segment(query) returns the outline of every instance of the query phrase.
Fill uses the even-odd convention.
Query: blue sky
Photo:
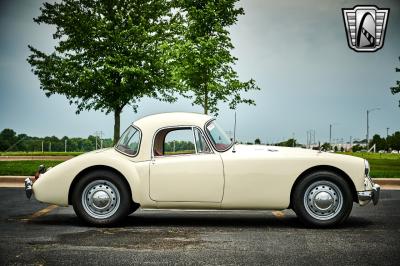
[[[230,29],[232,40],[235,46],[233,53],[239,59],[235,67],[242,80],[255,79],[261,91],[245,94],[256,100],[257,106],[240,105],[237,109],[237,135],[240,140],[253,140],[258,137],[264,142],[274,142],[289,138],[294,134],[304,144],[307,130],[316,130],[316,140],[325,141],[329,139],[329,124],[333,124],[333,139],[366,138],[366,109],[377,107],[382,109],[371,113],[370,120],[371,135],[375,133],[386,135],[387,126],[391,132],[400,130],[400,109],[398,105],[400,95],[393,96],[389,89],[400,77],[393,69],[400,66],[400,1],[320,1],[316,0],[282,1],[249,0],[238,3],[245,9],[246,14],[240,17],[238,23]],[[51,52],[55,44],[51,37],[54,28],[33,23],[32,18],[39,15],[39,8],[43,1],[35,0],[20,0],[0,1],[0,129],[12,128],[19,133],[40,136],[50,135],[63,136],[86,136],[102,130],[107,138],[113,135],[113,116],[93,111],[75,114],[75,106],[70,106],[64,96],[46,97],[40,89],[38,80],[31,72],[26,59],[28,55],[28,43],[43,51]],[[382,8],[391,8],[383,50],[373,53],[356,53],[348,47],[340,8],[351,8],[357,4],[374,4]],[[151,99],[141,100],[136,115],[129,106],[124,109],[121,120],[121,128],[125,128],[133,121],[148,114],[173,111],[202,112],[200,107],[191,105],[190,100],[180,98],[177,103],[171,104],[158,102]],[[234,112],[225,104],[220,104],[219,122],[227,131],[233,128]]]

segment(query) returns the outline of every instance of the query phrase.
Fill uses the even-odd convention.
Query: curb
[[[0,176],[0,187],[23,187],[24,185],[24,180],[28,177],[33,177],[31,176]],[[384,189],[400,189],[400,178],[373,178],[373,181],[379,185]]]
[[[400,186],[400,178],[373,178],[373,181],[378,184],[381,185]]]

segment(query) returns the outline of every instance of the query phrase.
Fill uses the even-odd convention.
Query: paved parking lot
[[[292,211],[275,212],[267,211],[184,212],[170,211],[140,211],[128,217],[122,226],[107,228],[93,228],[81,223],[70,208],[62,208],[39,203],[34,200],[27,200],[22,189],[0,188],[0,265],[58,265],[63,264],[67,265],[172,264],[196,264],[219,265],[223,264],[294,265],[317,265],[321,264],[334,265],[400,265],[400,191],[383,191],[381,203],[375,207],[371,205],[362,208],[355,205],[350,218],[347,223],[338,228],[321,230],[304,228],[298,221]]]

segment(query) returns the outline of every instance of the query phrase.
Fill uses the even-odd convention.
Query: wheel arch
[[[293,185],[292,186],[290,194],[290,203],[289,208],[292,208],[292,203],[293,193],[296,187],[300,181],[310,174],[313,173],[321,171],[328,171],[337,174],[343,178],[349,186],[352,194],[353,200],[353,202],[358,202],[357,191],[355,186],[352,180],[348,174],[339,168],[333,166],[327,165],[317,165],[319,166],[314,166],[305,170],[297,177]]]
[[[130,194],[130,198],[131,198],[133,203],[135,203],[132,198],[132,188],[129,183],[125,176],[119,171],[116,169],[112,167],[104,165],[93,165],[82,170],[75,176],[69,188],[68,195],[68,205],[72,204],[71,199],[72,193],[76,185],[80,179],[88,173],[92,171],[99,170],[103,170],[110,171],[114,173],[120,177],[128,188],[130,188],[128,190]]]

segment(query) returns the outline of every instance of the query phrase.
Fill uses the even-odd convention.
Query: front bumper
[[[375,205],[378,203],[380,195],[380,186],[376,184],[373,184],[372,189],[372,190],[358,192],[358,200],[360,205],[363,206],[367,204],[372,200],[373,204]]]

